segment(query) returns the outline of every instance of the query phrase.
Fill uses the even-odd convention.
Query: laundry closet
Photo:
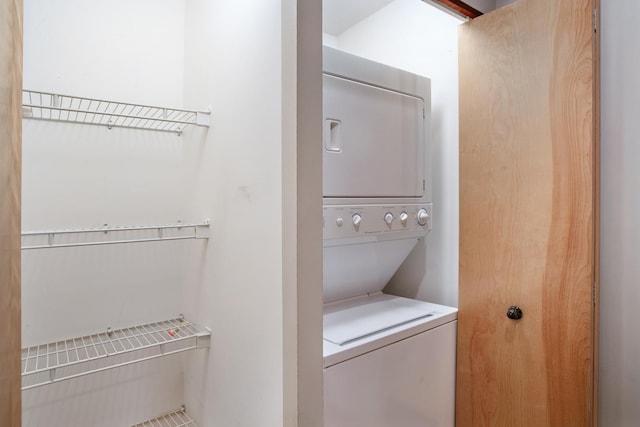
[[[410,1],[395,1],[358,23],[325,36],[325,44],[432,79],[433,206],[433,230],[415,248],[384,289],[383,293],[458,306],[456,364],[456,424],[461,425],[515,425],[526,419],[530,425],[592,424],[596,423],[598,299],[598,152],[599,82],[598,63],[599,1],[537,1],[521,0],[461,25],[455,23],[427,36],[444,21],[420,19],[435,9]],[[406,390],[384,375],[406,365],[404,351],[368,372],[353,359],[353,372],[367,372],[362,381],[371,381],[393,390],[387,398],[362,407],[364,417],[380,411],[369,424],[380,422],[399,402],[405,425],[426,425],[429,411],[416,416],[431,400],[424,398],[415,406],[410,398],[394,399]],[[325,400],[355,420],[348,404],[326,399],[330,388],[325,380]],[[442,392],[448,390],[432,375],[421,375]],[[393,229],[395,214],[390,207],[383,220]],[[364,387],[356,401],[368,398],[372,387]],[[448,422],[438,421],[436,425],[453,425],[452,415]],[[387,255],[378,261],[379,267],[391,258]],[[447,364],[431,361],[445,370]],[[426,349],[445,347],[431,344]]]
[[[310,5],[266,1],[162,0],[110,1],[24,0],[22,255],[23,426],[134,426],[151,420],[168,425],[277,427],[321,418],[323,209],[320,146],[313,152],[308,141],[321,140],[321,125],[308,117],[321,117],[321,45],[430,79],[431,206],[378,212],[396,226],[406,214],[421,218],[421,209],[428,209],[420,238],[383,290],[386,294],[453,307],[458,306],[458,176],[458,58],[458,17],[420,0],[382,1],[353,15],[340,8],[341,1],[324,0],[323,33],[320,41],[320,18]],[[508,305],[522,302],[509,300],[496,302],[491,320],[509,333],[537,318],[526,306],[522,322],[504,316]],[[498,153],[511,146],[508,133],[498,134]],[[591,17],[590,2],[583,0],[579,6],[586,23]],[[477,237],[473,254],[487,255],[483,239]],[[502,215],[484,216],[485,220],[501,230]],[[560,208],[588,214],[593,206],[585,195],[585,209]],[[549,403],[562,403],[551,394],[536,393]],[[331,218],[358,222],[351,212]],[[589,76],[570,88],[590,88]],[[566,3],[561,12],[565,19],[576,6]],[[485,170],[471,159],[465,171]],[[493,364],[494,346],[481,346]],[[550,316],[543,319],[556,327],[565,323]],[[548,180],[533,195],[547,194]],[[522,216],[525,226],[513,228],[528,231],[529,215]],[[466,72],[471,88],[482,87]],[[479,207],[495,194],[474,201]],[[530,234],[512,241],[528,243]],[[587,362],[566,364],[589,368]],[[591,123],[586,119],[566,123]],[[586,348],[578,354],[592,356]],[[533,8],[534,1],[520,0]]]

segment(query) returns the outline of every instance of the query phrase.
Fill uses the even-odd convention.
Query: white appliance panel
[[[323,155],[323,195],[330,198],[401,197],[420,198],[424,193],[425,108],[424,100],[418,97],[340,77],[324,74],[323,79],[324,150]]]
[[[386,238],[418,237],[426,235],[432,229],[432,207],[431,203],[421,204],[373,205],[324,205],[323,210],[323,238],[326,244],[328,240],[377,235]],[[358,218],[357,223],[354,218]]]
[[[385,286],[411,251],[417,242],[418,237],[393,240],[374,240],[369,242],[332,246],[324,246],[323,251],[323,292],[324,302],[335,301],[381,291]]]
[[[324,422],[326,427],[387,427],[391,426],[414,427],[454,427],[455,410],[456,320],[443,325],[330,367],[324,370]]]

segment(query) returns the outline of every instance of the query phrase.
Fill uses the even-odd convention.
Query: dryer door
[[[323,78],[324,151],[323,158],[323,197],[422,197],[424,190],[425,108],[423,99],[413,96],[346,79],[325,74]]]

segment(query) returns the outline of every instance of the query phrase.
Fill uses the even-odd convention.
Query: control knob
[[[423,208],[421,208],[418,212],[417,217],[417,221],[420,226],[424,226],[427,225],[429,218],[429,214],[427,210]]]
[[[406,226],[407,221],[408,217],[408,215],[405,211],[401,212],[400,217],[399,217],[402,224]]]
[[[358,228],[361,222],[362,218],[360,214],[357,213],[352,215],[352,221],[355,228]]]
[[[393,223],[394,218],[393,214],[389,212],[387,212],[384,216],[384,220],[387,225],[391,225],[392,221]]]

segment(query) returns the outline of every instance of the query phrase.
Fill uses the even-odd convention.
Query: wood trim
[[[0,84],[0,324],[0,388],[0,425],[16,427],[21,426],[21,377],[20,373],[21,361],[21,308],[20,289],[21,271],[20,244],[21,222],[21,148],[22,130],[21,115],[22,95],[22,0],[0,0],[0,69],[4,71]]]
[[[483,15],[483,12],[476,9],[464,2],[459,0],[433,0],[438,3],[439,3],[448,8],[469,18],[473,19]]]
[[[599,358],[600,302],[600,209],[601,199],[600,195],[601,185],[601,162],[600,135],[601,131],[600,100],[601,89],[600,84],[600,10],[600,0],[593,0],[594,20],[593,67],[594,80],[593,84],[594,134],[594,201],[595,205],[594,226],[594,271],[593,338],[593,387],[592,414],[593,418],[592,427],[598,427],[599,409]]]

